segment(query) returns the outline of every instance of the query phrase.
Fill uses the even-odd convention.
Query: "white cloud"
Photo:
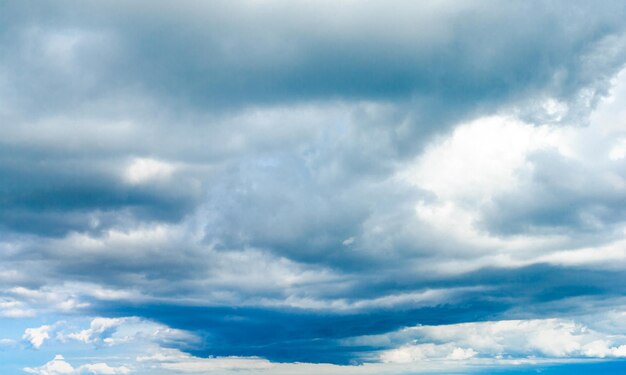
[[[559,251],[555,251],[549,254],[543,256],[539,256],[536,261],[566,266],[599,266],[610,269],[623,269],[623,266],[626,261],[626,239],[615,241],[606,245],[568,249]]]
[[[441,199],[453,199],[459,201],[482,201],[499,192],[515,188],[519,175],[519,169],[526,166],[526,156],[531,151],[544,148],[553,147],[558,144],[557,133],[551,127],[528,124],[511,117],[501,116],[493,116],[480,118],[469,123],[459,125],[450,136],[430,145],[424,154],[418,158],[417,165],[406,172],[406,178],[416,186],[433,192]]]
[[[446,273],[462,273],[486,267],[521,267],[539,263],[609,267],[622,264],[625,258],[623,240],[626,227],[618,208],[625,196],[626,178],[621,171],[625,132],[623,125],[623,110],[626,99],[626,68],[617,76],[610,96],[598,104],[588,127],[529,123],[504,115],[485,117],[460,125],[450,134],[432,143],[414,164],[398,174],[401,180],[434,194],[418,201],[415,206],[416,232],[420,241],[426,241],[442,253],[458,254],[462,261],[440,256],[427,264],[428,269]],[[558,102],[547,101],[546,105],[556,111],[561,108]]]
[[[149,354],[137,358],[138,368],[165,369],[165,373],[214,374],[222,375],[248,373],[274,375],[296,375],[354,374],[365,375],[398,374],[431,372],[433,370],[458,369],[463,366],[462,362],[452,358],[447,358],[438,363],[422,362],[418,367],[411,363],[398,364],[386,363],[367,363],[358,366],[350,365],[317,364],[313,363],[289,363],[271,362],[263,358],[251,357],[212,357],[204,358],[194,357],[175,349],[167,349],[161,348]],[[458,351],[455,355],[459,355]]]
[[[89,328],[76,332],[64,333],[63,331],[60,335],[62,339],[70,339],[80,341],[89,344],[109,346],[137,343],[147,343],[184,342],[188,344],[197,341],[197,337],[190,333],[136,317],[112,318],[96,317],[90,323]]]
[[[40,289],[31,289],[19,286],[8,289],[5,293],[10,295],[14,298],[20,300],[20,302],[36,308],[36,310],[50,309],[60,311],[75,311],[89,306],[88,303],[79,301],[73,291],[66,288],[56,287],[58,288],[52,288],[45,286]]]
[[[174,165],[170,163],[154,159],[146,158],[134,158],[124,173],[124,177],[127,182],[131,184],[138,184],[155,181],[165,180],[170,177],[175,170],[176,169]]]
[[[226,370],[234,372],[249,371],[259,371],[269,369],[275,367],[270,361],[261,358],[253,357],[222,357],[202,358],[192,357],[175,350],[169,355],[168,361],[160,362],[160,367],[169,370],[187,373],[195,373],[212,372],[220,370]],[[147,360],[152,361],[158,357],[154,357]]]
[[[43,344],[46,340],[50,338],[49,332],[54,328],[49,325],[44,325],[37,328],[27,328],[22,338],[27,341],[31,343],[34,348],[39,349]]]
[[[458,126],[451,135],[431,144],[423,154],[417,158],[416,163],[398,174],[400,179],[434,194],[434,199],[419,200],[415,207],[415,215],[421,225],[430,229],[428,236],[435,236],[436,246],[445,246],[454,240],[454,247],[474,253],[478,256],[497,250],[501,253],[503,249],[513,250],[531,247],[541,247],[552,242],[560,243],[560,237],[540,236],[536,237],[523,235],[506,237],[493,235],[479,225],[486,210],[497,196],[516,193],[521,180],[532,172],[532,166],[527,159],[529,154],[538,150],[563,147],[558,130],[549,126],[535,126],[507,116],[492,116],[481,118]],[[465,272],[474,268],[468,267],[459,271]],[[452,269],[442,264],[441,270]]]
[[[6,346],[4,347],[10,346],[14,346],[16,343],[17,342],[13,339],[4,338],[0,339],[0,346]]]
[[[25,307],[22,302],[12,298],[10,299],[0,300],[0,316],[12,318],[18,318],[31,317],[35,315],[35,311],[29,308]]]
[[[610,150],[609,154],[609,158],[614,161],[617,161],[626,157],[626,139],[619,139],[616,143]]]
[[[417,349],[411,348],[402,348],[405,352],[395,352],[396,357],[387,352],[389,362],[370,362],[359,365],[341,365],[310,363],[287,363],[271,362],[261,358],[251,357],[214,357],[204,358],[192,357],[175,349],[160,349],[148,355],[137,358],[137,369],[161,369],[166,374],[188,373],[193,374],[218,374],[223,375],[247,373],[275,375],[333,375],[337,374],[358,375],[371,375],[392,374],[399,375],[429,373],[459,373],[473,366],[480,366],[484,368],[489,368],[496,365],[513,366],[523,364],[553,363],[563,362],[563,360],[547,360],[539,358],[517,358],[513,359],[479,358],[476,352],[471,349],[465,349],[448,345],[434,345],[426,344]]]
[[[132,372],[128,367],[122,366],[116,367],[112,367],[104,363],[96,363],[94,364],[88,364],[80,366],[79,371],[88,373],[93,374],[101,374],[105,375],[114,374],[128,374]]]
[[[478,356],[484,358],[524,358],[534,356],[549,358],[593,357],[597,358],[626,356],[626,336],[596,331],[582,324],[571,320],[557,319],[536,319],[532,320],[516,320],[494,321],[434,326],[420,326],[408,328],[388,335],[391,340],[417,341],[417,343],[404,345],[398,348],[388,350],[383,352],[380,357],[382,361],[403,363],[427,360],[431,358],[452,358],[463,359]],[[354,341],[355,345],[364,340],[373,340],[366,337]]]
[[[62,355],[55,355],[54,359],[40,367],[34,368],[24,368],[24,372],[25,371],[32,374],[43,375],[51,375],[72,374],[76,374],[76,370],[66,361]]]
[[[428,344],[423,344],[409,345],[386,351],[379,358],[386,363],[407,363],[446,359],[455,360],[466,360],[473,357],[477,354],[474,350],[470,348],[466,349],[449,344],[443,344],[439,345],[430,343]]]
[[[28,367],[23,369],[25,372],[38,375],[69,375],[92,374],[112,375],[119,374],[128,374],[132,372],[127,366],[112,367],[105,363],[98,363],[82,365],[76,368],[66,361],[62,355],[56,355],[53,359],[40,367],[32,368]]]
[[[284,306],[317,310],[339,311],[364,310],[375,308],[386,308],[404,306],[416,307],[429,306],[434,306],[445,302],[454,299],[454,297],[469,292],[473,292],[483,290],[482,287],[461,287],[457,288],[436,288],[428,289],[407,293],[389,294],[381,297],[357,299],[336,298],[318,299],[310,297],[302,297],[293,295],[280,300],[266,298],[258,300],[257,304],[265,306],[270,306],[275,307]]]
[[[110,339],[110,335],[114,329],[126,322],[129,318],[94,318],[90,324],[90,328],[81,331],[77,333],[71,333],[66,337],[87,343],[91,343],[100,342],[104,340]]]

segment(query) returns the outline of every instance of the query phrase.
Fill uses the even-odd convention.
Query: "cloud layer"
[[[0,362],[18,352],[0,371],[41,374],[227,372],[238,369],[271,373],[410,373],[416,370],[474,372],[510,368],[515,362],[527,365],[624,357],[626,235],[626,10],[622,3],[461,1],[421,2],[297,2],[273,0],[261,2],[140,1],[109,4],[102,2],[3,2],[0,7],[0,327],[7,328],[0,340]],[[125,352],[132,341],[138,349]]]

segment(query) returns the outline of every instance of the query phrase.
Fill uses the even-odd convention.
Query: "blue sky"
[[[0,3],[0,374],[383,374],[620,374],[626,372],[626,23],[626,7],[623,1],[313,1],[8,1]]]

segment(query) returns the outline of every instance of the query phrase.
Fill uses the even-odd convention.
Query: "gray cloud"
[[[230,324],[215,336],[251,331],[253,341],[294,311],[312,314],[293,318],[301,327],[324,320],[349,327],[348,335],[369,334],[364,315],[376,311],[384,329],[394,330],[443,313],[450,323],[517,316],[524,305],[533,317],[577,311],[571,300],[595,301],[624,293],[610,281],[623,278],[614,265],[623,265],[624,158],[609,156],[608,148],[620,152],[620,116],[601,106],[613,86],[625,85],[616,76],[626,61],[622,3],[508,2],[362,3],[222,2],[139,2],[112,4],[63,1],[59,2],[5,2],[0,7],[0,232],[3,314],[67,313],[70,308],[115,315],[131,311],[157,320],[166,318],[152,305],[162,303],[186,313],[190,307],[246,307],[251,326]],[[322,331],[304,331],[301,358],[349,363],[358,354],[346,349],[337,357],[327,355],[337,343],[330,339],[315,345],[308,342]],[[564,263],[564,256],[587,248],[595,250],[589,262]],[[231,337],[228,348],[238,355],[257,355]],[[273,356],[289,335],[283,332],[266,354]],[[589,277],[585,286],[574,276],[582,273]],[[528,145],[508,141],[529,136]],[[607,114],[600,122],[593,117],[597,112]]]
[[[6,207],[31,204],[33,212],[18,206],[4,221],[11,229],[35,232],[49,226],[49,233],[62,234],[71,229],[86,229],[77,210],[131,210],[141,221],[152,215],[156,220],[179,219],[198,204],[198,190],[189,185],[166,189],[127,187],[116,182],[110,170],[135,155],[205,166],[189,173],[187,179],[214,186],[215,177],[204,169],[225,166],[236,170],[238,160],[259,157],[313,158],[316,164],[307,166],[311,174],[332,173],[346,180],[372,173],[390,174],[397,158],[415,154],[433,131],[444,131],[457,120],[541,95],[576,104],[582,89],[592,98],[604,92],[607,80],[622,62],[615,34],[621,31],[620,7],[609,2],[589,13],[582,3],[572,6],[490,3],[418,6],[405,2],[395,9],[368,2],[357,11],[346,6],[329,3],[313,7],[277,2],[262,7],[255,5],[190,2],[181,7],[151,2],[148,10],[140,4],[112,6],[107,4],[53,3],[5,3],[2,60],[3,142],[10,151],[3,172],[12,183],[4,187]],[[65,208],[69,218],[59,218],[60,212],[38,214],[37,197],[46,197],[46,204]],[[346,181],[320,181],[315,189],[333,191]],[[311,103],[313,114],[304,107],[292,111],[292,103]]]

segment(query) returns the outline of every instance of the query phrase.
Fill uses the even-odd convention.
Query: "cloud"
[[[132,373],[130,369],[124,366],[116,367],[112,367],[104,363],[98,363],[82,365],[77,368],[73,367],[70,363],[66,362],[64,357],[61,355],[56,355],[51,361],[40,367],[34,368],[24,368],[25,372],[33,374],[42,375],[83,374],[127,374]]]
[[[61,342],[68,342],[74,340],[100,348],[124,345],[143,344],[147,343],[167,346],[188,347],[198,342],[199,339],[194,334],[181,330],[171,328],[161,324],[135,317],[111,318],[96,317],[91,320],[88,328],[77,331],[72,331],[71,327],[67,327],[57,332],[57,339]]]
[[[5,338],[1,338],[3,339],[0,339],[0,347],[7,347],[14,346],[16,345],[16,341],[12,339]]]
[[[420,344],[418,345],[411,345],[391,350],[381,355],[381,360],[386,363],[408,363],[436,359],[461,360],[466,360],[474,357],[477,353],[472,349],[466,349],[446,344],[441,345],[429,344]]]
[[[478,113],[519,106],[540,96],[548,114],[588,108],[606,91],[610,76],[620,68],[621,14],[609,4],[586,12],[542,4],[536,6],[486,3],[443,5],[416,5],[401,1],[396,8],[368,2],[357,9],[331,3],[315,6],[275,1],[266,6],[274,12],[252,15],[259,5],[190,3],[173,11],[166,3],[150,4],[150,15],[140,10],[140,4],[114,9],[105,5],[86,5],[70,1],[25,9],[15,4],[5,6],[5,14],[13,15],[4,29],[2,74],[3,122],[15,125],[1,128],[4,152],[0,160],[0,173],[13,183],[3,188],[3,201],[12,208],[2,212],[2,226],[10,231],[60,236],[72,231],[96,231],[137,221],[179,221],[201,203],[207,187],[233,176],[215,174],[221,167],[233,172],[244,160],[298,155],[302,151],[319,163],[311,172],[336,174],[350,180],[355,175],[390,172],[387,165],[419,152],[431,134],[447,132],[454,124]],[[333,190],[344,185],[319,182],[315,190]],[[158,176],[159,184],[135,183],[143,178]],[[41,20],[39,11],[57,21],[51,24]],[[392,20],[397,27],[390,31],[383,20]],[[154,39],[155,27],[168,37]],[[590,103],[580,103],[582,92]],[[521,15],[532,11],[532,19]],[[162,179],[171,173],[177,178]]]
[[[174,373],[205,373],[228,374],[246,371],[271,374],[309,374],[313,373],[386,374],[464,372],[479,368],[490,370],[501,366],[554,365],[560,363],[575,363],[582,358],[621,358],[625,356],[626,336],[612,332],[602,332],[570,319],[531,319],[476,322],[446,325],[421,325],[373,336],[356,336],[343,340],[344,345],[371,349],[364,353],[365,363],[337,365],[270,361],[261,357],[192,355],[170,347],[146,345],[147,336],[137,341],[120,343],[122,350],[138,354],[133,358],[125,357],[127,363],[117,366],[102,363],[88,363],[72,367],[61,355],[39,368],[25,368],[27,372],[38,374],[80,374],[93,373],[100,374],[151,373],[167,374]],[[607,314],[585,317],[594,320],[609,320],[625,330],[624,320],[615,315]]]
[[[79,370],[80,371],[85,372],[93,374],[126,374],[131,373],[131,370],[126,367],[122,366],[118,367],[111,367],[104,363],[97,363],[93,364],[82,365]]]
[[[116,328],[125,323],[126,319],[97,318],[91,321],[90,327],[77,333],[72,333],[67,336],[69,338],[85,342],[86,343],[104,342],[112,345],[114,341],[110,337]]]
[[[222,357],[202,358],[194,357],[175,349],[160,349],[154,353],[138,357],[137,358],[138,363],[145,363],[154,364],[158,367],[172,371],[178,371],[184,373],[198,373],[207,372],[211,373],[216,371],[225,370],[229,372],[253,371],[257,372],[270,369],[276,366],[261,358],[251,357]]]
[[[624,304],[624,148],[626,29],[624,9],[618,1],[595,4],[560,2],[362,2],[188,2],[180,4],[141,1],[115,6],[66,0],[52,3],[1,5],[0,17],[0,155],[0,317],[32,327],[80,314],[90,321],[27,329],[23,338],[34,347],[71,344],[109,355],[102,365],[76,362],[71,371],[111,371],[127,364],[109,361],[131,342],[177,350],[182,363],[161,361],[159,365],[220,371],[229,366],[290,373],[301,362],[353,365],[346,371],[379,373],[399,362],[397,373],[412,371],[417,362],[431,360],[452,368],[509,353],[518,360],[528,355],[550,358],[621,357],[622,345],[588,322],[580,323],[573,317],[601,315]],[[495,330],[489,338],[503,348],[486,348],[456,332],[448,341],[434,337],[450,329]],[[421,341],[389,339],[418,324]],[[359,347],[346,344],[351,338],[380,337],[380,341]],[[332,365],[303,365],[306,371],[337,371]],[[555,342],[542,342],[534,336],[543,328]],[[64,368],[62,357],[48,364]]]
[[[28,328],[26,329],[22,338],[27,341],[31,343],[32,347],[39,349],[43,344],[46,340],[50,338],[49,332],[54,328],[49,325],[44,325],[37,328]]]
[[[450,358],[464,359],[476,356],[498,358],[514,358],[536,356],[552,358],[567,357],[623,357],[626,353],[625,337],[595,331],[575,322],[561,319],[546,319],[544,320],[526,320],[468,323],[453,325],[427,326],[408,328],[398,333],[399,336],[415,338],[416,344],[410,344],[383,352],[381,359],[387,362],[410,362],[424,360],[431,358]]]
[[[75,373],[75,369],[68,363],[67,363],[62,355],[56,355],[53,360],[47,363],[39,368],[25,368],[24,371],[34,374],[48,375],[65,374],[71,374]]]
[[[173,166],[164,162],[152,159],[140,158],[135,158],[126,170],[125,177],[128,182],[132,184],[136,184],[159,180],[168,178],[174,170]]]
[[[4,317],[21,318],[33,316],[36,313],[32,310],[24,307],[22,302],[14,299],[9,299],[4,300],[0,301],[0,315]]]

